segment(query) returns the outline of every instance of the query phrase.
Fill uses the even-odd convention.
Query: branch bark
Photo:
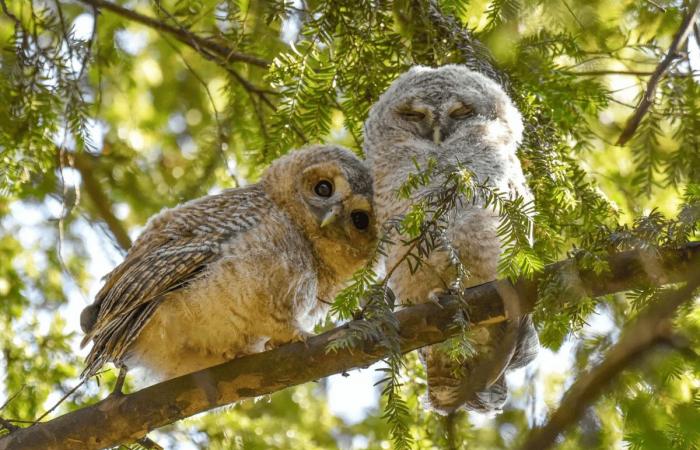
[[[597,400],[597,399],[614,378],[653,348],[672,339],[672,317],[679,306],[693,298],[692,294],[700,285],[700,277],[695,276],[691,278],[685,287],[667,294],[644,313],[626,330],[620,339],[608,352],[602,363],[577,379],[552,415],[544,426],[532,430],[521,450],[545,450],[552,446],[559,435],[578,420],[588,406]]]
[[[387,350],[375,341],[365,341],[361,346],[328,354],[326,350],[330,342],[348,332],[348,324],[309,339],[306,344],[294,343],[266,352],[243,357],[211,368],[170,380],[124,396],[111,396],[94,405],[72,412],[49,421],[16,431],[0,439],[0,450],[20,449],[24,450],[97,449],[137,440],[154,429],[201,412],[244,399],[271,393],[285,388],[372,364],[386,356]],[[626,290],[641,285],[680,282],[697,276],[697,268],[700,263],[700,243],[692,243],[680,249],[668,249],[657,253],[629,251],[609,256],[610,273],[601,276],[587,271],[578,272],[583,283],[593,296]],[[451,325],[462,304],[457,298],[446,296],[438,304],[430,303],[411,306],[397,312],[403,353],[443,341],[459,331]],[[464,291],[464,298],[470,306],[469,317],[473,326],[485,326],[506,320],[501,293],[510,282],[500,280],[473,287]],[[537,281],[518,281],[514,286],[525,311],[532,309],[536,299]],[[545,273],[560,270],[571,261],[564,261],[547,267]]]
[[[96,179],[93,174],[94,165],[88,156],[82,153],[73,155],[73,166],[80,173],[85,190],[90,198],[98,214],[104,221],[112,234],[121,248],[126,252],[131,246],[132,242],[127,232],[122,223],[114,214],[111,207],[111,202]]]
[[[700,11],[700,0],[694,0],[689,6],[685,17],[669,48],[667,53],[650,78],[648,82],[646,90],[633,114],[628,121],[616,144],[620,146],[628,142],[634,134],[639,126],[643,118],[653,103],[655,92],[659,83],[670,66],[674,59],[678,57],[677,53],[680,47],[686,40],[692,29],[699,11]]]
[[[183,28],[179,28],[141,14],[108,1],[104,0],[78,0],[81,2],[96,8],[107,10],[127,19],[169,34],[183,43],[189,46],[201,54],[203,49],[226,62],[242,62],[264,68],[269,66],[270,62],[256,56],[238,52],[227,46],[209,39],[203,38]]]

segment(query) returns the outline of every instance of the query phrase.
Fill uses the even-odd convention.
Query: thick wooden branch
[[[345,325],[309,339],[307,343],[290,344],[267,352],[248,356],[155,385],[128,395],[109,397],[96,404],[51,420],[16,431],[0,439],[0,450],[20,449],[24,450],[99,449],[139,439],[151,430],[204,411],[240,400],[270,393],[338,373],[370,365],[386,356],[387,350],[376,342],[368,341],[356,348],[327,353],[327,344],[349,330]],[[639,285],[680,282],[699,274],[692,269],[700,264],[700,243],[692,243],[683,248],[656,253],[631,251],[609,256],[610,273],[604,276],[582,271],[580,277],[584,285],[589,287],[592,296],[627,290]],[[459,299],[447,296],[439,304],[429,303],[408,307],[395,313],[400,326],[402,351],[407,352],[423,346],[443,341],[458,331],[452,321],[461,308]],[[480,326],[506,321],[503,303],[499,293],[514,289],[503,289],[511,284],[506,281],[494,281],[465,290],[464,296],[470,307],[469,316],[472,324]],[[536,281],[523,281],[515,284],[524,311],[531,309],[536,299]],[[570,267],[572,263],[562,262],[547,267],[547,273]]]
[[[269,66],[270,62],[259,57],[239,52],[219,42],[204,38],[197,35],[184,28],[180,28],[141,14],[106,0],[78,0],[93,7],[109,11],[127,19],[141,24],[162,32],[167,33],[200,53],[205,51],[215,56],[226,63],[231,62],[242,62],[264,68]]]
[[[634,135],[644,116],[652,105],[657,87],[661,80],[673,61],[678,57],[678,51],[681,46],[685,42],[692,30],[700,9],[700,0],[694,0],[689,6],[683,21],[670,46],[667,53],[648,81],[646,90],[633,114],[628,121],[616,144],[623,145]]]
[[[668,293],[639,317],[632,325],[627,328],[618,342],[609,350],[601,363],[577,379],[568,391],[557,409],[543,427],[532,430],[521,450],[545,450],[554,445],[557,437],[569,427],[576,423],[587,407],[595,402],[612,380],[651,349],[672,339],[672,319],[678,307],[693,298],[692,294],[700,284],[700,277],[694,276],[682,289]]]

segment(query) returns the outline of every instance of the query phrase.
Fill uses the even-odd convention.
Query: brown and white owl
[[[416,169],[415,163],[425,169],[431,159],[442,169],[460,165],[470,169],[477,178],[502,192],[522,197],[527,201],[532,199],[516,154],[523,128],[521,116],[508,97],[496,83],[484,76],[457,65],[448,65],[439,68],[415,67],[395,80],[372,108],[365,124],[365,152],[374,182],[375,208],[379,225],[408,212],[412,201],[444,182],[444,177],[433,179],[431,185],[414,193],[414,199],[404,200],[395,195],[398,189]],[[449,413],[461,407],[482,412],[500,409],[507,399],[504,370],[522,366],[534,359],[539,344],[531,320],[527,317],[508,324],[475,330],[477,357],[457,363],[437,346],[421,349],[420,354],[426,367],[428,388],[427,406],[441,413]],[[494,209],[487,209],[478,203],[465,203],[450,214],[444,244],[434,251],[413,275],[405,262],[396,268],[389,283],[401,304],[427,302],[441,291],[449,291],[459,273],[447,247],[455,251],[470,276],[461,283],[467,287],[494,280],[503,244],[497,236],[499,217]],[[389,248],[385,264],[390,271],[406,252],[405,246],[398,244]],[[487,374],[474,373],[482,360],[497,358]],[[504,350],[497,347],[509,331],[518,339],[511,339],[512,345]]]
[[[86,361],[84,376],[91,376],[105,363],[110,361],[121,367],[144,367],[157,379],[167,379],[292,341],[305,339],[317,321],[326,315],[329,303],[353,272],[364,264],[375,245],[376,235],[372,201],[372,185],[368,171],[354,155],[341,147],[320,145],[293,152],[273,162],[257,184],[203,197],[163,211],[151,219],[121,264],[109,273],[93,304],[81,313],[81,325],[86,335],[82,343],[94,342]]]

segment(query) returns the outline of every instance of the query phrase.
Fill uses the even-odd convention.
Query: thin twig
[[[507,75],[497,69],[494,61],[487,47],[465,30],[455,18],[442,12],[437,0],[429,0],[428,5],[428,16],[430,20],[436,28],[449,36],[455,43],[455,47],[461,52],[463,59],[462,63],[471,69],[484,74],[488,76],[502,85],[507,87],[509,83]]]
[[[257,87],[243,77],[235,70],[226,66],[225,70],[239,82],[243,88],[249,92],[258,96],[264,105],[268,106],[272,111],[276,110],[275,105],[271,102],[267,96],[268,94],[273,95],[277,95],[277,92],[262,89]],[[295,124],[291,123],[292,129],[304,143],[310,142],[303,132]]]
[[[64,39],[66,43],[66,45],[70,59],[72,60],[73,56],[73,52],[71,44],[71,40],[66,26],[65,20],[61,6],[58,0],[54,0],[55,6],[58,14],[61,31]]]
[[[579,27],[583,32],[587,29],[584,26],[570,7],[566,1],[567,0],[561,0],[567,10]]]
[[[10,11],[9,10],[5,2],[5,0],[0,0],[0,6],[4,14],[14,22],[18,28],[23,28],[21,21]]]
[[[79,383],[72,388],[65,394],[50,408],[46,412],[36,419],[36,422],[39,422],[51,413],[61,404],[74,393],[82,386],[83,386],[88,379],[82,379]]]
[[[1,417],[0,418],[0,427],[5,429],[10,432],[10,433],[19,429],[21,428],[17,426],[5,419]]]
[[[672,335],[671,320],[677,309],[683,304],[693,298],[693,293],[700,284],[700,277],[691,278],[684,288],[666,294],[635,321],[624,333],[620,339],[608,352],[604,360],[589,372],[579,377],[569,389],[557,409],[543,427],[534,429],[520,450],[544,450],[551,447],[559,435],[576,422],[589,405],[593,403],[616,376],[660,343],[668,342]]]
[[[163,447],[151,439],[147,436],[144,436],[144,437],[138,440],[137,441],[138,444],[143,447],[150,450],[163,450]]]
[[[617,70],[601,70],[579,71],[572,71],[562,70],[558,72],[560,73],[573,76],[589,76],[612,75],[635,76],[652,76],[656,72],[648,71],[637,71],[629,70],[631,71]],[[698,71],[689,71],[691,72],[684,73],[676,72],[667,74],[668,76],[677,77],[681,77],[694,76]]]
[[[79,73],[77,79],[80,80],[85,72],[88,63],[92,55],[92,50],[95,40],[97,36],[98,26],[98,16],[97,8],[93,7],[93,26],[88,46],[85,53],[84,57],[81,63],[81,68]]]
[[[83,3],[111,11],[121,16],[163,32],[170,34],[181,42],[189,46],[204,57],[217,63],[233,76],[247,91],[259,97],[262,102],[272,110],[276,110],[275,106],[266,95],[277,95],[276,92],[257,87],[242,76],[230,66],[230,62],[239,61],[267,69],[270,65],[270,62],[261,58],[238,52],[217,42],[200,37],[186,29],[173,26],[104,0],[78,0]],[[309,142],[302,130],[292,123],[291,128],[305,144]]]
[[[648,82],[646,90],[633,114],[629,119],[617,142],[617,145],[624,145],[629,141],[636,131],[645,115],[653,103],[654,98],[657,87],[666,72],[677,57],[680,46],[684,43],[692,29],[697,15],[700,10],[700,0],[694,0],[690,5],[681,25],[672,42],[665,57],[657,67]]]
[[[13,400],[19,396],[19,395],[24,389],[26,385],[23,384],[18,391],[17,391],[10,396],[0,407],[0,411],[3,411]]]
[[[192,75],[202,86],[206,94],[213,111],[217,130],[217,152],[229,176],[234,182],[236,186],[240,186],[240,183],[234,172],[230,169],[223,146],[224,144],[224,133],[222,124],[219,116],[219,112],[217,108],[211,92],[206,82],[187,61],[181,51],[168,39],[164,36],[162,36],[164,41],[176,52],[185,66]]]
[[[183,28],[179,28],[165,23],[153,18],[141,14],[105,0],[78,0],[81,2],[90,6],[110,11],[123,17],[154,29],[168,33],[183,43],[189,46],[201,54],[201,49],[205,49],[222,59],[227,63],[236,61],[246,63],[260,67],[267,68],[270,64],[270,62],[259,57],[243,53],[238,52],[222,44],[209,39],[203,38]]]
[[[657,8],[661,11],[665,13],[666,12],[666,8],[660,5],[656,2],[652,0],[645,0],[648,1],[646,2],[651,4]]]

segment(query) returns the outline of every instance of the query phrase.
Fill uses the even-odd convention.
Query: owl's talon
[[[264,346],[265,351],[271,350],[285,344],[300,342],[304,343],[305,347],[308,348],[307,342],[310,337],[314,336],[314,334],[301,330],[296,330],[291,334],[291,339],[284,341],[279,341],[271,339],[266,342]]]
[[[441,289],[437,289],[432,291],[428,294],[428,302],[436,304],[440,309],[444,309],[440,301],[438,294],[443,294],[446,292],[445,291]]]
[[[125,379],[127,372],[126,366],[120,366],[118,376],[112,391],[109,395],[110,397],[114,396],[117,397],[123,395],[123,387]]]
[[[308,348],[308,339],[314,336],[314,334],[301,330],[296,330],[293,337],[292,342],[302,342],[304,345],[307,350]]]

